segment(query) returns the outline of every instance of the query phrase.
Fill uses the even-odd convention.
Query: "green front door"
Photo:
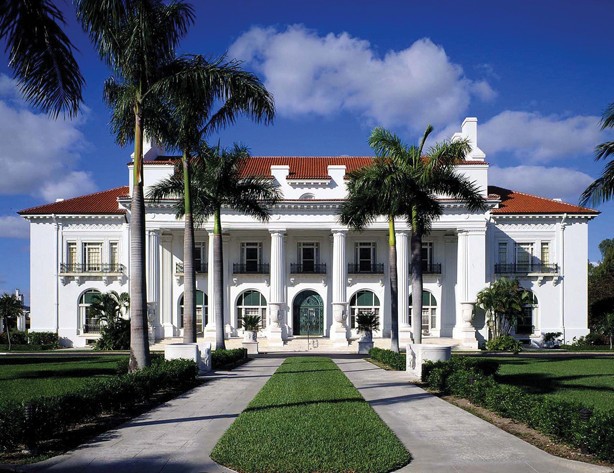
[[[324,322],[323,318],[324,312],[323,301],[321,297],[313,291],[302,291],[295,299],[293,307],[294,335],[303,335],[301,336],[311,335],[322,336],[324,332]]]

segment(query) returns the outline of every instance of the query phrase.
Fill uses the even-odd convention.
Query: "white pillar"
[[[147,254],[147,308],[148,330],[149,340],[151,344],[155,341],[156,331],[159,325],[158,314],[159,293],[160,259],[160,234],[159,230],[147,230]]]
[[[280,229],[270,230],[271,238],[270,281],[269,317],[270,322],[267,333],[267,338],[270,346],[282,346],[284,341],[287,337],[285,316],[287,307],[286,302],[285,251],[284,246],[285,230]]]
[[[397,260],[398,297],[399,333],[399,343],[403,345],[412,341],[412,332],[409,317],[409,290],[410,286],[409,267],[409,254],[408,231],[396,231]]]
[[[208,307],[208,316],[209,320],[204,329],[204,339],[215,341],[216,337],[215,308],[215,296],[214,273],[215,269],[214,260],[214,252],[213,248],[214,244],[214,235],[212,230],[208,234],[208,270],[207,285]]]
[[[333,229],[333,281],[332,296],[333,320],[329,331],[330,335],[330,339],[334,341],[334,346],[347,346],[349,335],[349,328],[347,323],[347,269],[346,246],[346,239],[347,231],[344,229]]]
[[[486,231],[484,227],[479,229],[463,230],[458,230],[458,272],[457,283],[459,288],[458,297],[459,304],[457,313],[456,322],[453,332],[453,337],[462,340],[463,346],[477,348],[477,341],[471,317],[475,303],[477,293],[485,287],[486,283]]]
[[[174,312],[173,307],[173,277],[175,273],[175,268],[173,267],[172,248],[173,234],[163,234],[161,237],[161,269],[160,292],[160,299],[159,303],[160,311],[160,321],[162,325],[163,335],[164,338],[169,338],[175,336],[175,330],[172,317]]]

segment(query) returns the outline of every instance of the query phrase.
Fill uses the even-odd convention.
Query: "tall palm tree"
[[[61,28],[65,23],[63,13],[49,0],[0,0],[0,40],[4,39],[9,56],[9,67],[13,70],[25,100],[56,118],[61,112],[73,117],[78,111],[82,98],[83,77],[73,54],[74,46]]]
[[[9,323],[10,320],[17,319],[23,312],[23,305],[20,299],[13,295],[5,293],[0,298],[0,318],[3,320],[8,342],[8,349],[11,350],[10,330]]]
[[[580,205],[586,205],[590,202],[594,206],[598,205],[607,201],[614,197],[614,160],[611,160],[606,166],[601,176],[588,186],[582,194],[580,200]],[[598,145],[596,148],[595,159],[599,160],[611,157],[614,152],[614,141],[609,141]],[[601,129],[614,128],[614,103],[611,103],[602,116],[601,125]]]
[[[246,176],[242,173],[249,155],[247,148],[235,144],[232,149],[212,148],[203,143],[191,160],[191,181],[192,212],[195,222],[200,223],[213,215],[214,225],[213,229],[214,277],[214,318],[216,325],[216,350],[225,349],[224,333],[223,278],[223,258],[221,208],[227,207],[265,222],[270,218],[270,207],[280,199],[280,192],[269,179],[252,176]],[[170,197],[182,197],[185,187],[183,166],[177,164],[174,174],[152,187],[148,196],[155,201]],[[179,199],[176,208],[177,217],[181,218],[185,213],[185,199]]]
[[[348,201],[343,205],[340,218],[343,223],[357,229],[363,228],[380,216],[387,216],[389,225],[389,261],[391,296],[391,348],[398,352],[398,313],[395,218],[405,218],[411,229],[412,308],[413,339],[415,343],[421,343],[421,324],[423,284],[421,258],[423,236],[429,232],[432,222],[444,212],[435,194],[445,195],[463,201],[471,212],[484,209],[484,202],[476,185],[455,171],[455,165],[464,159],[471,149],[467,140],[446,141],[435,145],[423,156],[424,144],[433,129],[429,124],[418,146],[407,146],[397,136],[382,128],[374,128],[368,141],[376,154],[373,164],[350,175]]]
[[[221,59],[209,62],[198,55],[187,60],[186,67],[198,70],[207,70],[210,80],[205,83],[201,82],[184,84],[159,82],[155,87],[162,90],[155,90],[165,97],[168,108],[168,119],[163,122],[160,132],[166,144],[181,150],[184,188],[183,193],[184,224],[184,343],[196,343],[196,319],[195,315],[196,297],[194,258],[194,226],[192,214],[191,191],[191,157],[208,134],[235,122],[237,116],[244,114],[258,122],[270,123],[274,115],[274,106],[272,97],[255,75],[242,70],[236,61],[226,62]]]
[[[130,301],[129,294],[125,292],[120,294],[113,290],[106,293],[98,294],[94,295],[92,304],[90,306],[90,314],[96,317],[102,321],[108,326],[112,326],[129,311]]]
[[[193,8],[180,0],[167,5],[160,0],[75,0],[78,17],[102,57],[112,69],[115,75],[105,83],[105,98],[109,104],[114,106],[112,125],[120,145],[134,140],[133,189],[130,210],[130,253],[131,344],[130,371],[150,365],[149,346],[147,332],[147,310],[145,264],[145,214],[143,188],[143,130],[155,129],[155,122],[164,118],[163,114],[158,114],[163,98],[153,92],[153,87],[164,80],[182,81],[188,79],[185,69],[185,61],[175,59],[175,49],[194,18]],[[118,119],[131,112],[133,117],[134,128],[128,132],[122,125],[124,121]]]

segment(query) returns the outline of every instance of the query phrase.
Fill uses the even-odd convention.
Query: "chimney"
[[[464,139],[468,139],[471,146],[471,150],[466,158],[469,161],[484,161],[486,156],[484,152],[478,147],[477,132],[477,125],[478,119],[475,117],[466,117],[461,126],[461,132],[453,134],[452,140],[457,138]]]

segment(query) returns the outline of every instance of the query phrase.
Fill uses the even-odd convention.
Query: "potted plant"
[[[368,342],[372,342],[373,331],[378,331],[379,327],[379,319],[378,315],[373,312],[361,312],[356,316],[357,329],[358,333],[362,333],[361,341]]]
[[[244,342],[257,342],[257,333],[260,327],[261,317],[254,315],[245,315],[242,320],[244,331]]]

